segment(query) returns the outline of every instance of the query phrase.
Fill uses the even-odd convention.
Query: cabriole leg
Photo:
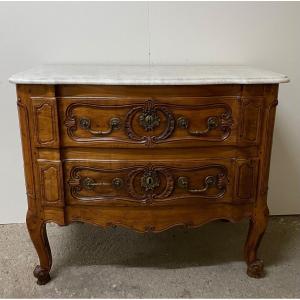
[[[249,277],[259,278],[264,277],[265,274],[264,269],[264,265],[263,260],[257,259],[257,254],[258,248],[267,226],[269,212],[267,207],[259,212],[258,212],[250,219],[249,230],[247,240],[245,246],[245,259],[247,263],[247,273]]]
[[[47,235],[46,228],[46,224],[43,220],[38,217],[33,215],[28,211],[26,220],[29,233],[36,250],[39,258],[40,264],[36,266],[33,273],[37,280],[37,284],[42,285],[47,283],[51,280],[49,273],[51,268],[52,262],[52,258],[51,251]]]

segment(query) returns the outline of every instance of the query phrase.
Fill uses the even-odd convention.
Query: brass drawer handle
[[[185,117],[182,116],[177,119],[177,126],[182,129],[187,129],[187,131],[190,135],[195,136],[201,136],[205,135],[211,131],[219,126],[219,121],[218,117],[214,116],[209,117],[207,120],[207,127],[205,130],[201,131],[191,131],[189,128],[189,120]]]
[[[113,182],[108,182],[100,181],[102,182],[97,182],[93,179],[89,177],[85,177],[81,182],[80,185],[84,188],[88,190],[94,190],[96,186],[111,186],[116,189],[119,189],[123,187],[123,180],[120,178],[115,178],[111,181]]]
[[[222,185],[218,185],[218,178],[214,176],[207,176],[204,181],[204,186],[199,189],[190,189],[189,186],[189,179],[186,177],[179,177],[177,181],[177,186],[180,188],[184,189],[189,192],[192,193],[201,193],[206,192],[209,188],[214,186],[218,188],[219,189],[223,189],[226,187]]]
[[[115,117],[110,119],[109,124],[109,129],[105,131],[98,131],[91,129],[91,120],[88,118],[86,118],[84,117],[79,120],[79,127],[87,131],[91,134],[95,136],[105,136],[111,134],[114,130],[118,130],[121,126],[121,122],[120,119]]]

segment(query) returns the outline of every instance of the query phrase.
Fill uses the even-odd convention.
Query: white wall
[[[7,82],[8,77],[14,73],[42,63],[75,63],[170,64],[246,64],[261,67],[289,75],[291,82],[280,87],[280,101],[277,115],[270,178],[269,205],[273,214],[300,214],[300,141],[299,137],[300,111],[299,87],[300,83],[300,3],[267,2],[263,3],[254,2],[250,3],[244,2],[229,3],[223,2],[167,2],[163,3],[155,2],[88,2],[65,2],[27,2],[0,2],[0,85],[1,105],[0,126],[2,130],[0,156],[2,160],[0,170],[0,223],[23,222],[25,217],[26,205],[22,160],[14,86]]]

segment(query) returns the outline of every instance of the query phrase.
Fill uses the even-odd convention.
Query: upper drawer
[[[185,147],[209,145],[237,145],[239,117],[239,102],[237,97],[175,97],[150,99],[124,98],[98,98],[94,99],[76,98],[64,98],[63,101],[58,101],[58,107],[60,116],[61,142],[63,146],[121,147],[131,148],[142,147]]]

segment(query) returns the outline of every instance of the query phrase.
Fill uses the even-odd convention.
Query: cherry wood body
[[[17,87],[18,104],[28,202],[27,224],[30,235],[39,257],[40,263],[33,272],[40,285],[49,282],[52,259],[46,232],[46,223],[54,222],[60,225],[67,225],[75,221],[86,222],[104,227],[118,225],[127,227],[140,232],[159,232],[178,225],[193,227],[218,219],[226,219],[236,223],[246,217],[250,220],[249,232],[244,250],[248,276],[263,277],[263,262],[257,258],[257,249],[266,228],[268,215],[267,198],[269,166],[278,89],[278,84],[254,85],[159,86],[107,86],[85,85],[19,85]]]

